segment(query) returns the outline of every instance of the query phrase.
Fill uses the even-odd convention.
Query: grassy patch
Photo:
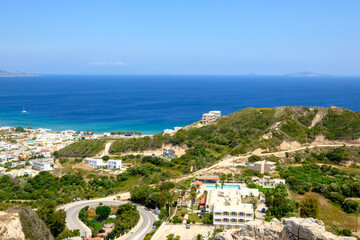
[[[316,198],[319,202],[319,214],[318,219],[322,220],[325,225],[327,230],[330,231],[333,224],[337,225],[340,229],[345,228],[349,228],[355,231],[356,223],[356,214],[348,214],[343,211],[340,207],[332,203],[320,194],[312,192],[309,192],[304,195],[292,194],[292,198],[300,202],[305,198],[311,196]]]

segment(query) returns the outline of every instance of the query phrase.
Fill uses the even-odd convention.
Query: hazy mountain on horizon
[[[40,76],[37,74],[27,73],[19,72],[15,72],[0,70],[0,77],[29,77]]]
[[[303,72],[290,73],[286,74],[286,76],[303,77],[311,77],[328,76],[337,76],[335,75],[327,74],[323,74],[317,73],[306,71],[301,71]]]

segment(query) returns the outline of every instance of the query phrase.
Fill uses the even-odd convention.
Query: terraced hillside
[[[104,149],[105,144],[105,140],[81,140],[79,141],[74,143],[64,148],[63,148],[53,154],[57,157],[79,157],[81,158],[94,156],[95,155]]]

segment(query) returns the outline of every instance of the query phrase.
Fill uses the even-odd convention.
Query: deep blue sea
[[[332,105],[341,106],[356,111],[360,111],[360,77],[315,77],[249,76],[109,76],[65,75],[46,75],[37,77],[0,78],[0,125],[41,127],[56,130],[91,130],[97,132],[103,132],[125,130],[136,130],[148,134],[160,133],[165,129],[189,124],[200,119],[202,114],[211,110],[220,110],[225,115],[246,107],[306,106],[321,106],[328,107]],[[23,107],[29,114],[21,114]]]

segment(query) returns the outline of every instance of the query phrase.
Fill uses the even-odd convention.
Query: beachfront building
[[[122,160],[108,160],[108,169],[121,169],[122,167]]]
[[[239,190],[231,189],[212,189],[208,191],[206,199],[206,206],[205,211],[213,214],[213,223],[215,229],[237,229],[246,222],[254,220],[254,210],[252,204],[245,204],[241,202],[241,194]]]
[[[268,176],[264,176],[263,178],[256,177],[252,177],[253,182],[258,185],[267,188],[271,188],[275,187],[280,184],[284,184],[287,182],[283,179],[272,179]]]
[[[221,111],[211,111],[208,113],[204,113],[202,116],[202,122],[206,124],[208,124],[215,121],[217,119],[221,117]]]
[[[202,183],[211,183],[215,184],[219,182],[219,178],[218,176],[210,175],[198,175],[200,176],[196,179]]]
[[[175,151],[174,149],[168,148],[163,148],[163,156],[165,157],[172,158],[170,159],[175,158],[176,158]]]
[[[265,173],[270,173],[274,172],[276,167],[276,164],[277,163],[264,160],[265,161],[259,161],[248,165],[248,169],[254,170],[257,171],[262,174]]]
[[[34,160],[33,162],[32,160],[32,166],[33,168],[38,170],[41,171],[47,171],[52,170],[51,165],[49,162],[46,162],[38,160]]]

